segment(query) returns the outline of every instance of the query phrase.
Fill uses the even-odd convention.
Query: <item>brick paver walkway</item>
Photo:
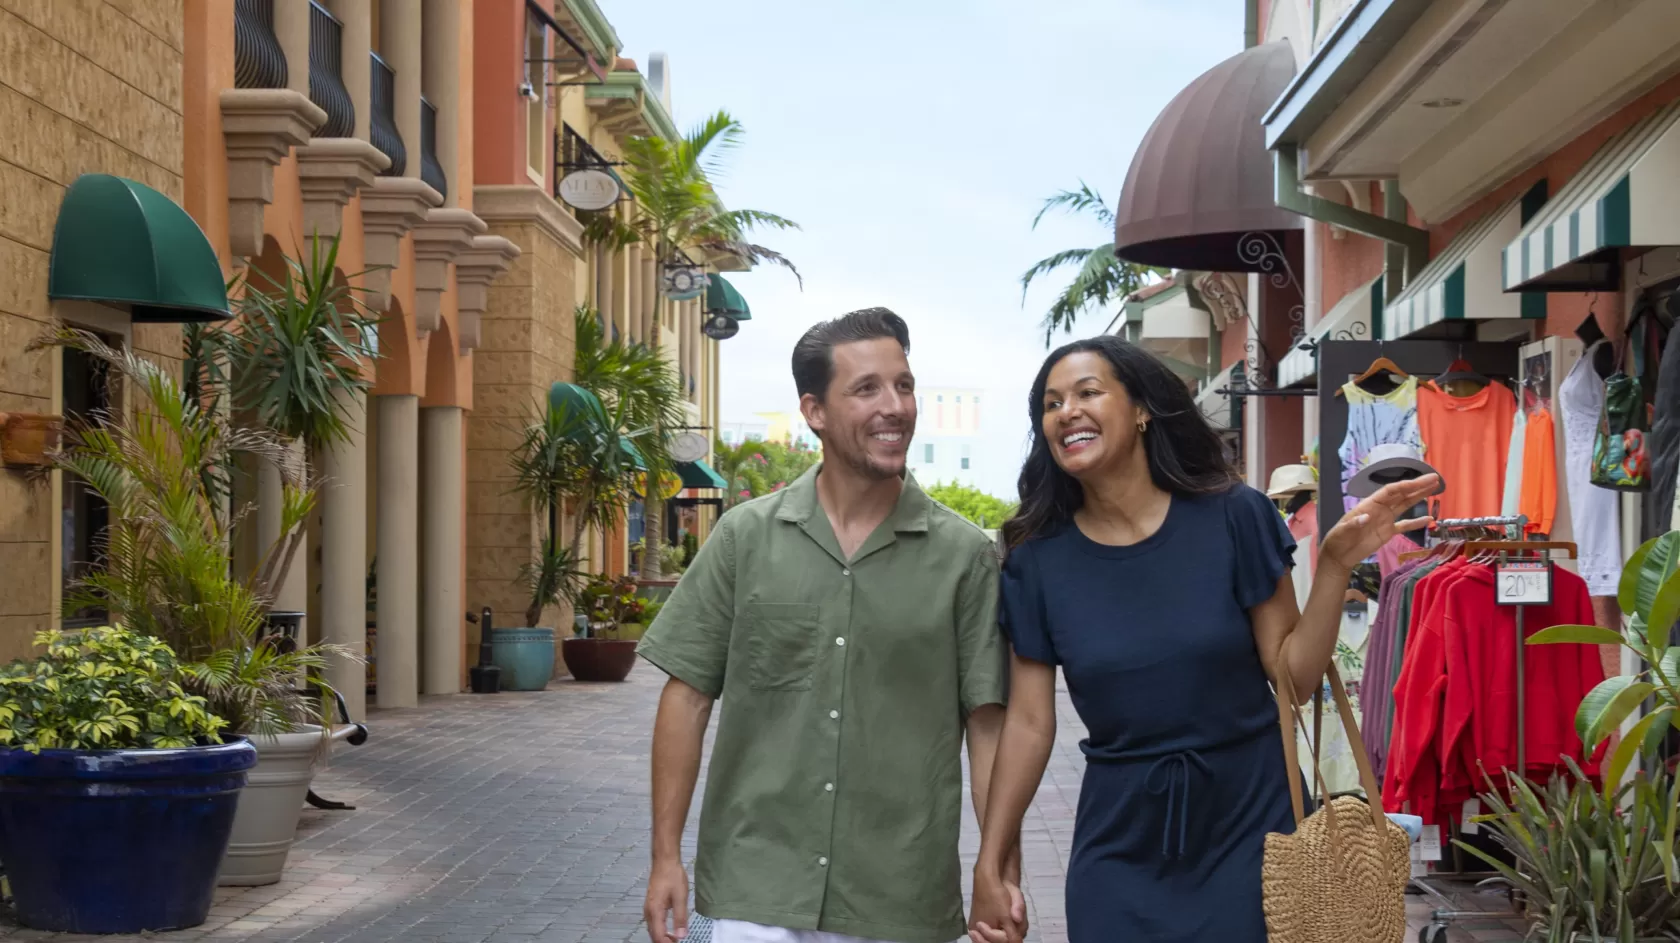
[[[321,795],[356,805],[355,812],[307,811],[283,882],[267,888],[221,890],[210,922],[191,931],[155,935],[152,940],[215,943],[632,943],[646,939],[640,912],[647,866],[649,735],[662,675],[641,664],[625,685],[554,684],[546,693],[431,699],[415,710],[379,712],[372,719],[373,735],[364,747],[344,748],[316,782]],[[1063,879],[1083,763],[1076,744],[1084,731],[1063,693],[1058,746],[1023,833],[1026,886],[1035,943],[1065,943]],[[1477,927],[1453,939],[1516,940],[1502,931]],[[0,939],[19,940],[51,937],[3,923]],[[964,829],[963,856],[970,863],[979,842],[971,820]],[[696,943],[705,943],[704,929],[696,926]],[[691,824],[686,854],[693,855]]]

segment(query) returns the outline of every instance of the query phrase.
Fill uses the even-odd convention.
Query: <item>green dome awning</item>
[[[677,463],[676,469],[682,480],[684,488],[709,488],[724,489],[728,487],[727,483],[709,464],[702,460],[693,462]]]
[[[739,321],[751,320],[750,308],[743,297],[722,275],[712,273],[706,295],[706,314],[721,314]]]
[[[90,301],[125,309],[136,323],[162,323],[217,321],[231,319],[223,274],[216,255],[200,227],[183,208],[162,193],[136,181],[105,174],[83,174],[69,187],[60,205],[51,252],[48,292],[49,299]]]

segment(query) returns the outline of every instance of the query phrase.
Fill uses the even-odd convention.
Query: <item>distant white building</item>
[[[917,390],[918,412],[917,431],[910,450],[909,465],[917,480],[925,485],[953,482],[976,487],[979,479],[979,441],[982,425],[983,391],[977,389],[928,387]]]
[[[755,414],[752,420],[727,421],[720,424],[719,437],[731,447],[753,440],[790,444],[799,443],[812,450],[820,450],[820,440],[799,413],[767,412]]]

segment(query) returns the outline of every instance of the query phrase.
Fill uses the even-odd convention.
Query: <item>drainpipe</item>
[[[1327,223],[1389,243],[1385,276],[1385,292],[1390,300],[1417,275],[1429,259],[1429,235],[1427,231],[1407,224],[1405,206],[1396,181],[1385,182],[1385,216],[1379,216],[1309,194],[1302,189],[1298,151],[1294,145],[1284,145],[1273,150],[1275,173],[1275,203],[1280,207],[1314,220]],[[1394,276],[1404,270],[1404,281]]]
[[[1253,48],[1259,44],[1260,25],[1259,20],[1259,0],[1245,0],[1245,49]]]

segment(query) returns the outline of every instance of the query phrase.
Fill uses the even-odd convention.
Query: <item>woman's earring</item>
[[[1147,430],[1148,419],[1139,419],[1137,423],[1137,428],[1140,433],[1145,433]]]

